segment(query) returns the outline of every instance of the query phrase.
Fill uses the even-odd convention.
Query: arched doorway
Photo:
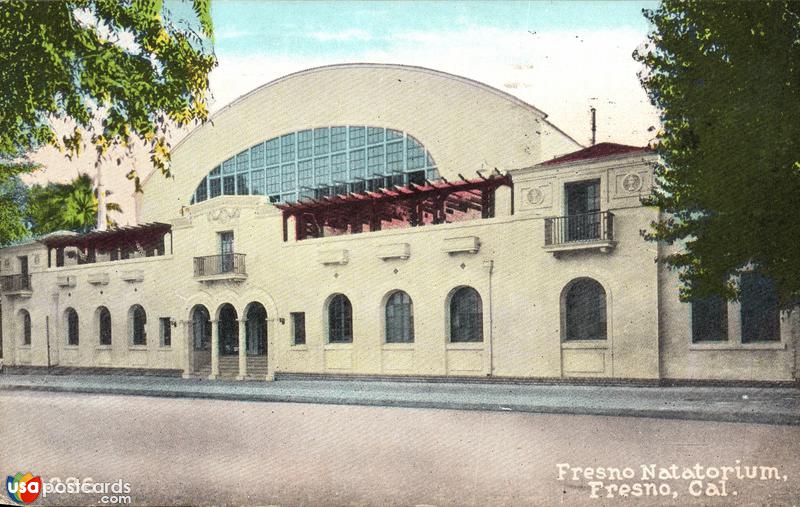
[[[266,355],[267,349],[267,313],[262,303],[254,302],[248,305],[246,316],[246,352],[248,356],[262,356]]]
[[[219,312],[218,336],[219,338],[219,353],[221,356],[232,355],[237,355],[239,350],[239,324],[236,310],[231,304],[227,303],[221,306]]]
[[[212,331],[210,313],[206,307],[202,305],[197,305],[192,308],[191,315],[192,359],[192,368],[196,372],[206,367],[210,369],[211,357],[211,335]]]

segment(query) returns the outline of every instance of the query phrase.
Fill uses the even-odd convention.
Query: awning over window
[[[288,220],[293,217],[297,240],[319,237],[358,233],[383,229],[409,227],[494,217],[494,193],[499,186],[512,186],[511,177],[497,172],[488,176],[481,175],[477,178],[448,181],[443,178],[439,181],[384,188],[371,192],[350,193],[275,205],[283,211],[284,241],[288,240]]]

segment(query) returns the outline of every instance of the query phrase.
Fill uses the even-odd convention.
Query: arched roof
[[[579,148],[579,144],[547,121],[545,113],[510,94],[470,79],[426,68],[392,64],[352,63],[313,68],[284,76],[263,85],[240,97],[213,114],[208,122],[193,130],[173,148],[171,167],[174,179],[161,181],[148,177],[144,183],[145,192],[141,204],[140,221],[165,220],[176,216],[181,206],[187,205],[197,184],[216,165],[254,144],[292,131],[337,125],[367,125],[397,129],[415,137],[430,151],[442,175],[449,177],[461,173],[469,174],[481,169],[525,167]]]

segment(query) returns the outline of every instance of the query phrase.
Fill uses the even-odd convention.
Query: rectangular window
[[[249,195],[249,181],[250,177],[249,173],[237,174],[237,195]]]
[[[387,171],[390,173],[402,173],[404,168],[404,163],[403,142],[394,142],[386,144],[386,149]]]
[[[223,193],[226,195],[235,195],[235,178],[232,174],[231,176],[225,176],[223,179]]]
[[[314,159],[314,179],[315,185],[326,185],[330,183],[329,165],[329,161],[328,157],[322,157]]]
[[[162,317],[159,319],[160,325],[160,347],[171,347],[171,319],[168,317]]]
[[[351,179],[361,179],[365,178],[366,156],[365,150],[360,150],[349,151],[349,162]]]
[[[249,151],[247,150],[240,153],[236,156],[236,172],[239,173],[249,172]]]
[[[228,174],[232,174],[235,172],[236,166],[235,158],[233,157],[223,162],[222,167],[222,173],[223,175]]]
[[[298,156],[301,159],[310,158],[313,154],[313,134],[311,130],[297,132]]]
[[[280,163],[280,139],[276,138],[265,143],[265,161],[266,165],[275,165]]]
[[[330,130],[330,151],[335,152],[342,151],[347,149],[347,131],[346,127],[332,127]]]
[[[209,179],[210,197],[213,198],[217,197],[221,195],[221,180],[218,178]]]
[[[384,157],[384,145],[377,146],[368,148],[367,157],[367,173],[368,177],[376,175],[383,175],[385,170]]]
[[[296,186],[296,182],[295,178],[296,173],[295,164],[286,164],[281,167],[281,190],[284,191],[295,190]]]
[[[720,296],[714,295],[702,299],[698,299],[692,302],[691,312],[692,338],[693,343],[717,341],[728,341],[727,308],[727,302]]]
[[[264,143],[261,143],[252,147],[250,150],[250,161],[251,167],[255,168],[259,168],[265,166],[265,147]]]
[[[314,177],[311,160],[305,160],[298,162],[298,183],[300,188],[307,187],[309,188],[313,186],[314,182]]]
[[[334,183],[339,183],[348,181],[347,168],[347,153],[342,153],[331,156],[331,178]]]
[[[295,134],[288,134],[281,137],[281,162],[293,161],[295,158]]]
[[[293,345],[302,345],[306,344],[305,319],[305,312],[292,312],[291,314],[293,341]]]
[[[264,195],[265,191],[265,175],[264,170],[253,170],[251,178],[251,195]]]
[[[407,140],[407,161],[408,169],[418,169],[425,166],[425,150],[415,139],[408,135]]]
[[[743,273],[740,280],[740,288],[741,320],[742,332],[741,339],[742,343],[765,342],[780,341],[780,313],[778,296],[772,280],[754,272]]]
[[[349,144],[350,148],[355,148],[359,147],[364,146],[365,142],[365,127],[349,127]]]
[[[328,128],[320,128],[314,130],[314,155],[326,155],[329,151],[329,132]]]
[[[266,194],[272,194],[280,192],[280,166],[275,166],[273,167],[268,167],[266,170]]]
[[[384,128],[379,128],[369,127],[367,134],[367,141],[369,145],[375,144],[384,143]]]

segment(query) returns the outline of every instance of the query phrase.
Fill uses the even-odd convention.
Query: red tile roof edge
[[[548,160],[538,164],[540,166],[553,165],[570,162],[574,162],[599,158],[617,155],[625,155],[639,153],[651,153],[655,151],[648,146],[642,147],[619,144],[615,143],[603,142],[589,147]]]

